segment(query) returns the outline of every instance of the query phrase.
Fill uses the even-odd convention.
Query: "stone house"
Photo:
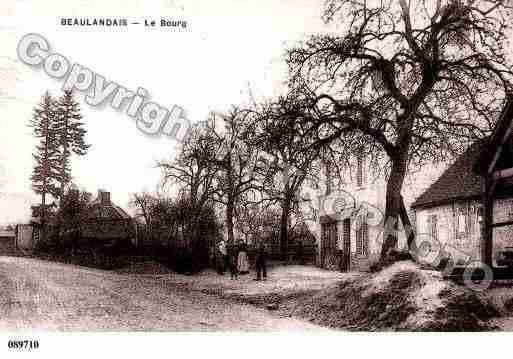
[[[418,236],[417,242],[422,241],[434,243],[433,249],[450,254],[457,265],[464,265],[473,261],[482,261],[494,267],[498,266],[497,259],[501,252],[513,244],[513,105],[509,105],[509,111],[507,106],[492,136],[474,144],[447,169],[438,180],[431,185],[411,206],[415,213]],[[484,178],[483,168],[487,168],[491,158],[495,158],[496,165],[489,174],[495,179],[493,194],[491,198],[490,246],[490,258],[486,259],[485,251],[486,243],[483,232],[485,226],[483,200]]]
[[[316,235],[318,252],[317,257],[318,266],[328,269],[347,271],[352,270],[367,271],[374,262],[378,261],[381,251],[385,205],[386,180],[382,174],[375,173],[368,158],[361,156],[338,177],[343,180],[334,181],[327,168],[322,175],[326,180],[318,186],[317,194],[312,193],[313,197],[318,198],[318,224],[310,227],[311,231]],[[402,193],[406,207],[408,209],[417,196],[431,184],[442,171],[444,167],[429,166],[429,170],[409,174],[405,180]],[[402,248],[406,246],[406,237],[400,225],[398,247]],[[409,213],[411,219],[414,213]]]

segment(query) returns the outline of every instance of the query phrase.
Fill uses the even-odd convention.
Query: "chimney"
[[[101,190],[98,190],[98,197],[100,200],[101,204],[108,205],[112,204],[111,203],[110,192],[103,190],[99,189]]]

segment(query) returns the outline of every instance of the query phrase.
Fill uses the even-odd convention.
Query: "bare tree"
[[[189,213],[192,217],[188,223],[189,227],[187,230],[193,239],[197,237],[197,224],[200,220],[201,213],[207,203],[212,201],[214,190],[214,181],[218,169],[212,165],[211,159],[215,157],[215,144],[212,139],[208,134],[204,122],[193,126],[191,130],[190,135],[184,143],[180,153],[176,159],[169,161],[160,161],[157,166],[161,168],[163,175],[163,185],[170,184],[174,184],[179,186],[180,195],[188,200],[192,209]]]
[[[234,244],[234,218],[241,198],[250,192],[258,189],[255,180],[255,168],[258,152],[255,147],[250,145],[250,140],[254,133],[254,123],[251,119],[253,112],[240,109],[234,106],[227,114],[221,116],[213,114],[207,124],[212,141],[216,144],[216,157],[211,159],[212,166],[218,169],[217,175],[214,184],[214,200],[225,207],[225,215],[228,243]]]
[[[145,223],[145,230],[146,238],[149,238],[152,232],[153,216],[153,209],[157,199],[156,197],[147,192],[142,192],[140,193],[133,193],[130,201],[130,205],[136,209],[136,217],[143,218]]]
[[[240,232],[244,234],[247,243],[258,244],[261,240],[273,242],[279,238],[280,228],[280,223],[281,213],[277,207],[270,205],[257,204],[249,202],[244,202],[239,206],[236,221],[236,226]]]
[[[292,93],[285,97],[281,97],[276,100],[263,106],[257,121],[257,134],[253,142],[258,147],[267,154],[264,163],[260,160],[256,169],[261,175],[261,191],[265,193],[264,199],[279,204],[281,208],[280,233],[280,249],[284,260],[288,250],[290,220],[294,208],[301,199],[299,195],[301,187],[306,179],[313,176],[317,171],[315,162],[321,154],[318,147],[312,146],[311,138],[308,134],[308,128],[304,126],[302,119],[306,116],[311,117],[305,101]]]
[[[405,175],[409,169],[429,161],[442,161],[462,151],[470,142],[487,134],[498,117],[507,92],[511,91],[512,67],[507,63],[505,51],[506,27],[511,14],[511,8],[506,1],[422,0],[326,0],[323,17],[326,23],[339,26],[340,34],[315,35],[296,48],[291,48],[287,54],[291,86],[309,96],[316,115],[307,119],[315,133],[317,146],[338,143],[345,152],[355,153],[361,151],[370,155],[375,166],[385,163],[388,173],[385,216],[387,222],[381,257],[385,260],[397,243],[397,223],[400,216],[405,228],[410,225],[401,195]],[[409,245],[415,244],[410,235]]]

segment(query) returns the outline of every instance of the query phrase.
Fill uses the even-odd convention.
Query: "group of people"
[[[221,241],[219,245],[219,251],[223,260],[223,268],[219,272],[223,274],[226,268],[228,268],[232,279],[237,279],[239,274],[249,274],[249,262],[246,243],[238,246],[233,246],[228,249],[225,242]],[[256,268],[257,278],[254,280],[260,281],[263,277],[264,281],[267,277],[266,264],[266,254],[265,247],[262,242],[258,248],[256,255]]]

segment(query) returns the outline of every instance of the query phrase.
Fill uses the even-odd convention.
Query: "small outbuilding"
[[[0,255],[8,255],[12,254],[15,250],[15,234],[13,230],[10,230],[0,229]]]

